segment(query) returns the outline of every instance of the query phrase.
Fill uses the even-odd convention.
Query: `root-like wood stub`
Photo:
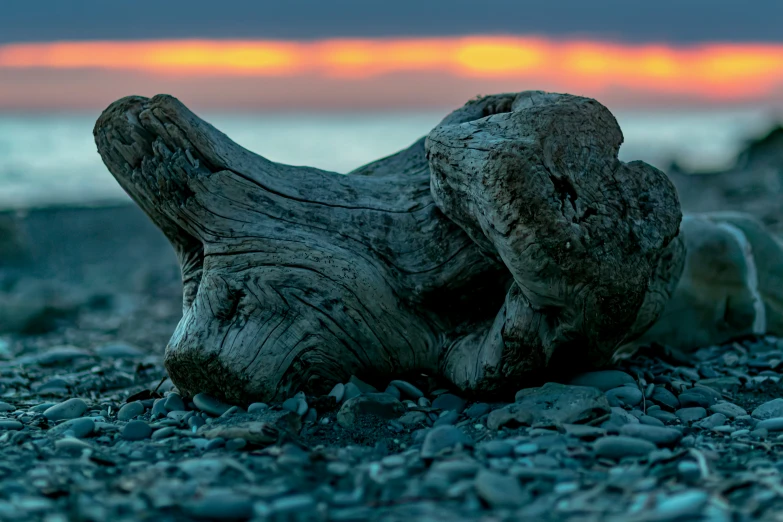
[[[681,213],[674,189],[661,171],[640,162],[625,164],[616,157],[623,136],[609,111],[593,100],[567,95],[528,92],[480,98],[451,114],[424,139],[402,151],[345,175],[274,163],[241,148],[170,96],[130,97],[115,102],[101,115],[94,130],[99,152],[114,177],[170,239],[183,265],[184,315],[167,348],[165,360],[172,379],[184,393],[208,392],[236,403],[283,398],[300,389],[318,393],[353,374],[379,380],[416,369],[441,375],[468,392],[487,393],[521,386],[529,373],[569,361],[606,362],[616,347],[642,334],[659,314],[678,279],[684,254],[677,232]]]

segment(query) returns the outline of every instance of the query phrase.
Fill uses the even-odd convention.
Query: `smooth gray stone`
[[[682,422],[687,423],[694,422],[705,418],[707,414],[705,408],[701,407],[690,407],[688,408],[682,408],[677,410],[675,414]]]
[[[205,451],[209,451],[221,448],[225,445],[225,439],[221,437],[216,437],[211,439],[209,443],[204,447]]]
[[[659,419],[650,415],[642,415],[639,419],[640,423],[653,426],[658,426],[663,427],[665,423]]]
[[[653,443],[659,446],[670,446],[675,444],[680,441],[683,435],[679,430],[672,428],[662,427],[643,424],[628,424],[620,428],[620,434],[626,436],[642,439]]]
[[[117,358],[131,358],[142,357],[146,354],[137,347],[123,343],[113,343],[111,344],[107,344],[99,347],[94,350],[95,354],[100,357]]]
[[[595,441],[594,448],[597,456],[617,460],[628,457],[643,457],[648,455],[656,449],[656,444],[643,439],[625,436],[608,436]]]
[[[624,385],[628,383],[635,383],[632,376],[624,372],[617,370],[604,370],[602,371],[587,372],[576,376],[568,383],[572,385],[595,387],[604,392]]]
[[[538,444],[530,442],[531,443],[526,443],[520,444],[514,447],[514,453],[518,456],[524,456],[531,455],[537,453],[541,449]]]
[[[87,417],[72,419],[59,424],[50,430],[50,432],[57,434],[67,431],[72,432],[74,438],[85,438],[94,432],[96,428],[96,424],[93,418]]]
[[[72,398],[50,407],[42,413],[48,420],[53,421],[71,419],[81,417],[88,408],[86,403],[82,399],[76,398]]]
[[[700,514],[709,500],[710,496],[708,492],[700,490],[691,490],[673,494],[662,500],[651,510],[651,514],[654,520],[677,520],[684,519],[695,520],[700,518]]]
[[[169,411],[165,408],[166,399],[156,399],[153,404],[151,415],[153,419],[161,418],[162,417],[166,417]]]
[[[48,380],[39,386],[38,385],[35,389],[37,393],[60,392],[67,391],[69,386],[69,382],[64,379],[59,377],[55,377]]]
[[[763,420],[773,418],[783,417],[783,398],[777,398],[772,400],[771,400],[764,403],[755,408],[751,414],[752,417],[759,420]]]
[[[361,390],[353,383],[350,382],[346,384],[345,383],[344,388],[343,401],[345,402],[351,399],[362,395]]]
[[[57,404],[57,403],[46,402],[41,404],[40,404],[30,408],[29,409],[28,411],[36,413],[40,413],[44,412],[48,409]]]
[[[656,419],[664,423],[673,423],[679,421],[679,418],[674,414],[670,412],[662,410],[648,410],[647,415]]]
[[[522,389],[516,393],[514,403],[492,411],[487,418],[487,427],[492,430],[496,430],[506,425],[517,426],[547,425],[551,426],[584,423],[603,416],[612,411],[604,394],[595,387],[564,385],[550,382],[541,387]]]
[[[720,413],[715,413],[695,423],[694,426],[695,427],[703,429],[712,429],[724,425],[726,421],[726,416]]]
[[[456,411],[452,410],[448,410],[444,414],[440,416],[434,421],[433,426],[439,426],[452,425],[456,423],[459,419],[459,415]]]
[[[628,386],[622,386],[610,390],[605,393],[611,407],[612,406],[627,406],[632,407],[637,405],[643,400],[643,392],[637,388]]]
[[[220,416],[228,410],[231,406],[206,393],[200,393],[193,396],[193,401],[196,407],[200,410],[214,416]]]
[[[416,400],[423,396],[423,392],[413,385],[406,381],[400,380],[394,380],[389,383],[399,389],[401,393],[404,397]]]
[[[378,393],[377,389],[371,385],[363,381],[354,375],[349,378],[349,383],[353,384],[363,393]]]
[[[282,403],[282,408],[289,411],[296,413],[301,416],[305,414],[308,408],[307,402],[302,399],[298,398],[290,398]]]
[[[529,502],[530,498],[529,494],[521,487],[519,480],[515,477],[484,469],[482,469],[475,477],[474,485],[478,496],[493,508],[501,509],[506,508],[515,508],[520,507]]]
[[[55,449],[72,452],[80,452],[86,449],[93,449],[93,447],[88,443],[78,439],[74,438],[67,437],[55,441]]]
[[[679,401],[675,395],[668,390],[661,386],[656,386],[650,398],[654,402],[669,410],[677,410],[680,406]]]
[[[269,407],[266,403],[258,402],[257,403],[253,403],[248,406],[247,412],[250,413],[256,413],[264,411],[268,409]]]
[[[428,431],[423,441],[420,453],[421,457],[425,459],[431,459],[444,452],[453,450],[459,446],[466,447],[473,447],[473,439],[458,428],[453,426],[438,426]]]
[[[709,411],[713,413],[720,413],[726,416],[727,418],[732,419],[739,416],[747,415],[747,411],[741,407],[735,404],[728,402],[723,402],[714,404],[709,407]]]
[[[223,413],[220,417],[227,417],[238,414],[245,413],[245,410],[244,410],[238,406],[231,406],[230,408]],[[300,399],[300,401],[304,402],[304,399]]]
[[[6,402],[0,401],[0,412],[11,412],[16,411],[16,407]]]
[[[428,408],[432,407],[432,405],[430,401],[425,397],[420,397],[416,402],[419,407],[424,408]]]
[[[435,398],[435,399],[432,403],[432,407],[443,410],[452,410],[458,413],[462,413],[465,408],[466,403],[465,400],[458,396],[448,393],[444,393]]]
[[[242,449],[247,446],[247,441],[241,438],[233,438],[235,439],[228,440],[225,445],[225,449],[229,451],[237,451]]]
[[[406,411],[404,405],[392,396],[382,393],[371,393],[361,395],[345,401],[342,405],[336,416],[337,421],[343,428],[351,428],[355,426],[356,421],[365,416],[389,420],[396,419]]]
[[[226,488],[207,490],[204,495],[183,503],[182,508],[187,515],[196,519],[215,520],[247,520],[253,517],[253,500],[248,496]]]
[[[509,442],[502,440],[492,440],[480,444],[477,449],[482,452],[488,457],[497,458],[509,456],[513,455],[514,446]]]
[[[139,420],[132,420],[125,425],[122,429],[120,435],[124,440],[134,441],[146,439],[151,436],[152,430],[150,426],[146,422]]]
[[[707,408],[716,402],[714,398],[706,395],[695,390],[688,390],[678,395],[678,397],[681,407],[700,407]]]
[[[46,352],[37,356],[35,361],[42,366],[53,366],[71,362],[78,359],[83,359],[92,357],[92,354],[84,350],[69,346],[62,346],[50,349]]]
[[[171,426],[156,430],[152,433],[151,438],[153,440],[161,440],[169,437],[175,434],[175,428]]]
[[[164,406],[167,411],[182,411],[186,410],[184,402],[182,398],[179,394],[175,393],[170,393],[165,400]]]
[[[118,412],[117,419],[121,421],[127,421],[132,419],[138,416],[143,414],[145,410],[144,405],[138,401],[133,401],[135,402],[128,403],[122,406]]]
[[[755,429],[764,429],[770,432],[774,432],[783,431],[783,417],[779,417],[775,418],[771,418],[760,421],[756,424]]]
[[[345,385],[342,383],[337,383],[331,390],[328,395],[334,397],[338,405],[342,401],[345,394]]]
[[[0,431],[6,431],[4,430],[15,431],[22,430],[24,426],[21,422],[15,420],[5,419],[0,419]]]
[[[205,424],[205,420],[201,417],[195,416],[191,416],[193,417],[188,418],[187,423],[189,427],[194,428],[194,427],[197,429]]]
[[[386,393],[394,397],[399,400],[400,398],[401,400],[401,393],[399,389],[392,385],[390,383],[385,390],[384,393]]]
[[[486,403],[477,403],[470,406],[464,413],[470,418],[475,419],[487,414],[491,411],[491,406]]]

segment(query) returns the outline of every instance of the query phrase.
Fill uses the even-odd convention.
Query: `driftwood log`
[[[243,149],[170,96],[128,97],[113,103],[98,119],[94,132],[98,149],[110,172],[171,241],[182,264],[185,313],[166,350],[165,363],[173,382],[185,393],[208,392],[235,403],[284,398],[297,391],[322,392],[353,374],[373,382],[415,370],[442,376],[466,392],[489,393],[521,387],[530,376],[545,369],[594,366],[608,361],[617,347],[638,337],[656,320],[675,287],[683,265],[684,249],[678,234],[681,212],[674,188],[662,172],[642,162],[622,163],[617,156],[623,137],[614,116],[595,100],[575,96],[532,91],[479,98],[450,114],[430,134],[403,151],[343,175],[311,168],[277,164]]]

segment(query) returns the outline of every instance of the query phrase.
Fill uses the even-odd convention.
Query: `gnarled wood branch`
[[[435,371],[466,391],[489,392],[520,387],[528,374],[553,365],[604,363],[618,346],[642,334],[657,317],[676,284],[685,254],[677,234],[681,215],[675,191],[663,173],[641,162],[623,163],[616,158],[623,136],[608,109],[587,98],[533,91],[480,98],[451,114],[428,135],[407,149],[345,175],[273,163],[242,148],[169,96],[123,98],[110,106],[98,120],[94,133],[100,154],[114,177],[170,239],[181,261],[185,291],[183,317],[166,350],[165,363],[174,382],[184,393],[208,392],[237,403],[280,398],[300,389],[319,392],[355,373],[371,381],[413,370]]]

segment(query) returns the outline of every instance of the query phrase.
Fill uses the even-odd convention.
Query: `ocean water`
[[[126,196],[103,165],[93,143],[92,128],[97,114],[59,115],[40,115],[0,114],[0,209],[79,203],[96,204],[128,200]],[[406,147],[431,129],[445,115],[445,111],[365,114],[253,114],[241,115],[207,114],[203,116],[241,145],[274,161],[297,165],[308,165],[343,173]],[[723,111],[698,111],[615,112],[625,137],[620,157],[625,160],[641,159],[665,170],[673,159],[694,169],[713,169],[729,165],[747,140],[764,133],[776,120],[776,115],[766,109]]]

